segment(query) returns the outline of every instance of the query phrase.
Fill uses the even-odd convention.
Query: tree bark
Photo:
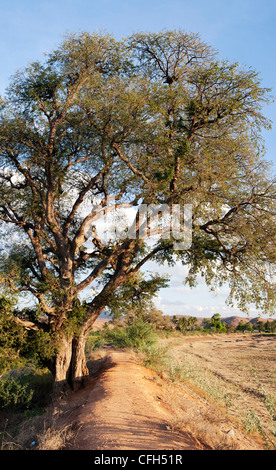
[[[70,384],[74,392],[84,387],[87,382],[89,375],[89,371],[86,364],[85,347],[86,341],[89,334],[82,333],[78,338],[73,341],[72,353],[71,370]]]
[[[77,336],[63,337],[60,343],[60,347],[56,356],[54,366],[54,397],[70,391],[76,391],[79,389],[84,387],[89,376],[89,371],[86,364],[85,347],[86,342],[94,322],[101,312],[103,307],[100,310],[93,313],[82,327]]]
[[[113,277],[105,286],[101,292],[96,296],[89,306],[86,317],[78,331],[77,335],[67,338],[63,336],[59,350],[56,358],[55,367],[55,391],[58,392],[66,391],[70,387],[71,390],[75,391],[83,387],[87,381],[89,374],[88,369],[86,365],[85,348],[86,341],[93,325],[96,319],[97,319],[112,296],[116,288],[126,280],[127,276],[125,271],[129,263],[129,251],[123,253],[117,263],[120,267]],[[63,318],[66,316],[65,313],[59,317],[58,329],[61,329]],[[62,310],[66,312],[64,305]]]
[[[72,345],[71,373],[70,381],[73,391],[77,390],[84,387],[87,382],[89,375],[89,371],[86,364],[85,347],[86,341],[95,321],[103,310],[104,306],[100,306],[94,310],[87,320],[82,326],[77,338],[74,338]]]
[[[71,369],[72,353],[73,337],[68,337],[62,337],[58,353],[57,353],[54,364],[54,396],[58,396],[64,393],[69,391],[71,387],[70,384],[70,375]]]

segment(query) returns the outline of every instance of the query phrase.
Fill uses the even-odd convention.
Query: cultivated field
[[[228,335],[202,336],[183,336],[166,340],[166,345],[169,349],[174,373],[178,382],[192,386],[195,393],[205,397],[224,408],[227,416],[232,417],[242,426],[246,433],[258,432],[268,447],[275,447],[276,442],[275,409],[276,373],[276,336],[252,334],[242,335],[230,334]]]

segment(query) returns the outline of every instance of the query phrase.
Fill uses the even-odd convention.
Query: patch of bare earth
[[[106,359],[104,368],[96,378],[92,379],[86,388],[74,394],[67,399],[61,414],[64,426],[70,426],[75,432],[74,437],[67,446],[66,450],[179,450],[262,449],[260,445],[243,434],[234,426],[226,420],[224,415],[220,415],[206,400],[175,384],[163,379],[161,375],[138,364],[134,353],[120,350],[110,350]]]
[[[193,450],[206,448],[197,439],[188,433],[182,433],[171,430],[170,423],[173,412],[165,403],[160,395],[161,387],[153,379],[154,373],[136,363],[134,356],[131,352],[121,351],[110,351],[105,366],[105,370],[83,390],[73,395],[68,401],[69,409],[74,409],[70,413],[70,420],[77,432],[74,441],[66,448],[77,450],[182,450]]]

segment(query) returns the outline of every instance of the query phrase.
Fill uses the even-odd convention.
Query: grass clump
[[[251,368],[252,372],[257,385],[264,404],[269,414],[270,418],[270,426],[265,426],[262,421],[253,409],[249,410],[243,422],[246,433],[254,433],[256,430],[261,435],[268,449],[276,449],[276,409],[275,400],[273,396],[267,392],[261,383],[253,367]]]

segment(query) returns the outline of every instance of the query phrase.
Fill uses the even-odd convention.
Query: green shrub
[[[12,377],[0,380],[0,406],[2,409],[9,410],[27,409],[29,407],[32,400],[33,392],[28,386],[27,384],[24,384]]]
[[[155,333],[151,324],[138,320],[132,325],[126,327],[126,334],[129,339],[131,346],[138,349],[147,345],[152,345],[157,341],[157,337]]]
[[[26,366],[19,369],[14,369],[5,374],[0,380],[0,407],[5,410],[14,411],[20,411],[29,409],[30,407],[35,408],[41,407],[45,405],[49,399],[49,394],[52,388],[53,382],[53,377],[47,369],[40,369],[30,366]]]
[[[94,331],[89,334],[85,347],[85,351],[86,355],[88,355],[93,351],[97,350],[98,349],[104,344],[105,340],[105,339],[101,333],[102,332]]]
[[[13,314],[11,301],[0,295],[0,375],[11,369],[20,366],[24,362],[20,356],[20,352],[26,340],[26,333],[23,327],[16,322]]]
[[[147,343],[142,346],[139,350],[143,356],[143,364],[147,367],[149,367],[159,372],[166,370],[170,361],[170,356],[168,352],[168,348],[159,345],[154,343]]]
[[[109,343],[117,347],[121,348],[125,348],[130,347],[130,342],[126,332],[124,328],[120,327],[118,327],[111,330],[107,330],[105,333],[105,340]]]
[[[50,363],[56,352],[57,344],[57,339],[54,333],[42,331],[32,331],[28,333],[27,340],[22,348],[21,355],[27,359],[34,361],[40,366],[44,366]]]
[[[137,320],[133,325],[128,325],[125,327],[119,327],[109,330],[105,331],[105,339],[110,343],[118,347],[123,348],[132,348],[138,350],[142,348],[146,345],[153,344],[157,341],[157,336],[153,328],[150,323],[145,323],[141,320]]]

